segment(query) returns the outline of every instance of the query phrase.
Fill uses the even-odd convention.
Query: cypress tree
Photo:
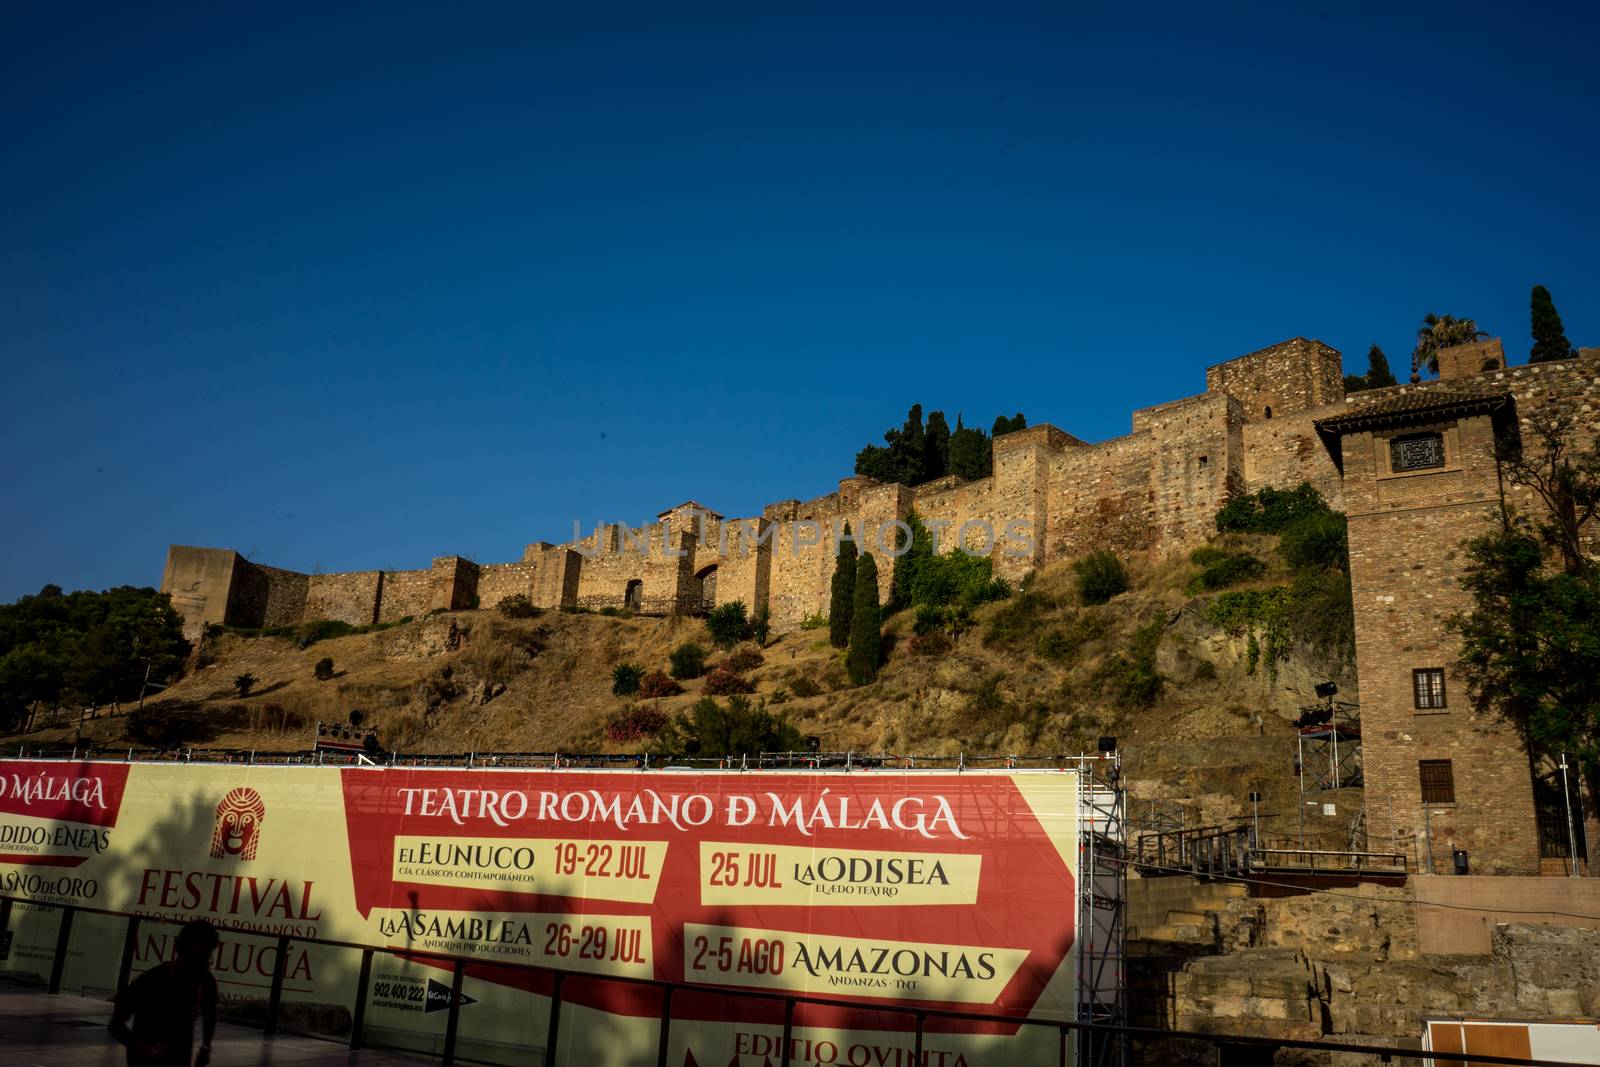
[[[1398,384],[1391,370],[1385,354],[1377,344],[1373,343],[1370,348],[1368,358],[1369,364],[1364,388],[1371,389],[1393,386]]]
[[[845,648],[849,645],[854,605],[854,595],[858,556],[857,543],[852,539],[841,539],[831,583],[831,593],[829,619],[830,643],[836,648]],[[850,526],[846,521],[843,531],[846,538],[850,535]]]
[[[922,481],[930,480],[944,476],[949,471],[949,454],[950,430],[943,411],[934,411],[928,415],[925,428],[922,470]]]
[[[858,562],[855,582],[853,611],[847,661],[847,669],[852,682],[857,685],[863,685],[875,680],[880,658],[881,621],[875,560],[870,552],[861,554]]]
[[[1564,327],[1547,288],[1542,285],[1535,285],[1531,294],[1531,330],[1534,343],[1530,353],[1529,363],[1535,363],[1568,359],[1573,357],[1572,347],[1564,332]]]

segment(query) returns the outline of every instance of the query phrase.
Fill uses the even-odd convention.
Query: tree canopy
[[[182,636],[180,619],[167,596],[152,589],[124,586],[100,592],[82,591],[64,595],[59,586],[47,585],[37,595],[21,597],[14,605],[0,605],[0,724],[14,728],[29,705],[74,702],[97,704],[136,699],[145,680],[147,664],[151,681],[165,681],[179,669],[190,648]]]
[[[1363,375],[1344,375],[1345,391],[1349,393],[1392,386],[1397,384],[1385,354],[1378,344],[1374,343],[1369,347],[1367,372]]]
[[[1498,528],[1467,543],[1468,564],[1462,583],[1472,596],[1473,610],[1453,617],[1447,625],[1462,638],[1461,669],[1475,700],[1508,716],[1523,733],[1536,755],[1571,754],[1593,789],[1600,788],[1600,580],[1580,541],[1582,526],[1594,517],[1600,497],[1600,450],[1578,445],[1575,419],[1538,412],[1528,420],[1526,446],[1501,454],[1510,482],[1531,488],[1544,508],[1537,522],[1502,505]]]
[[[1531,330],[1534,343],[1530,352],[1529,363],[1535,363],[1570,359],[1574,354],[1573,347],[1565,335],[1563,324],[1547,288],[1542,285],[1535,285],[1531,293]]]
[[[934,411],[924,420],[922,405],[914,404],[902,426],[884,432],[884,445],[868,444],[857,453],[854,473],[883,482],[914,486],[952,473],[969,481],[988,476],[992,473],[991,435],[979,428],[967,427],[959,413],[954,430],[950,428],[943,411]],[[1020,412],[1011,417],[1000,416],[994,421],[993,436],[1026,428],[1026,419]]]

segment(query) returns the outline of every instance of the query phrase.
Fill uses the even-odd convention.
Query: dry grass
[[[885,620],[897,646],[876,683],[850,688],[840,654],[815,630],[783,634],[763,649],[764,662],[747,673],[760,699],[785,691],[779,709],[829,749],[929,754],[1093,751],[1097,736],[1110,733],[1134,743],[1133,777],[1146,771],[1171,781],[1188,780],[1190,755],[1235,737],[1243,750],[1278,752],[1250,773],[1281,776],[1293,747],[1281,713],[1287,697],[1242,672],[1242,647],[1193,628],[1191,610],[1164,645],[1179,675],[1155,706],[1135,712],[1118,712],[1098,689],[1097,672],[1108,657],[1128,647],[1133,631],[1156,620],[1171,622],[1189,600],[1182,590],[1197,569],[1182,558],[1128,563],[1134,588],[1101,607],[1081,607],[1071,566],[1060,562],[1038,571],[1028,588],[1043,600],[1026,640],[986,645],[984,631],[1010,601],[983,606],[946,656],[913,655],[910,612]],[[640,744],[607,742],[603,723],[624,702],[611,694],[611,670],[625,660],[651,670],[667,667],[669,650],[689,639],[710,646],[703,622],[687,619],[620,618],[547,612],[532,620],[508,620],[493,612],[467,611],[429,617],[387,631],[326,640],[302,651],[288,639],[221,636],[207,652],[212,662],[176,683],[151,706],[205,727],[207,745],[269,750],[307,748],[318,721],[344,722],[357,709],[377,728],[384,747],[404,751],[638,751]],[[1070,631],[1084,611],[1098,617],[1092,636],[1040,651],[1035,634]],[[126,715],[90,722],[89,734],[109,746],[128,744]],[[693,679],[680,695],[647,702],[671,717],[702,697],[703,679]],[[1277,567],[1270,538],[1230,537],[1224,546],[1252,552]],[[241,701],[230,680],[247,671],[258,678],[255,693]],[[314,678],[315,663],[331,655],[337,674],[325,682]],[[29,743],[73,736],[71,727],[29,735]],[[1216,676],[1196,678],[1193,666],[1211,662]]]

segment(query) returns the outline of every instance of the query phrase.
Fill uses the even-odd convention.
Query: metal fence
[[[1398,1059],[1445,1063],[1503,1064],[1518,1067],[1578,1067],[1573,1064],[1471,1053],[1423,1052],[1413,1048],[1197,1032],[1069,1020],[1031,1019],[1012,1015],[857,1001],[745,988],[595,974],[495,960],[492,967],[544,972],[551,977],[550,1007],[543,1046],[529,1046],[523,1063],[556,1067],[563,1015],[563,986],[568,979],[651,988],[660,994],[660,1013],[655,1064],[667,1067],[675,997],[694,995],[780,1005],[784,1013],[780,1067],[793,1063],[795,1012],[803,1004],[851,1012],[898,1015],[911,1021],[914,1064],[923,1064],[928,1021],[941,1020],[1042,1029],[1056,1034],[1057,1063],[1093,1062],[1098,1049],[1138,1042],[1187,1041],[1214,1047],[1218,1063],[1269,1061],[1272,1054],[1285,1049],[1361,1054],[1388,1063]],[[425,961],[449,970],[451,979],[445,1034],[436,1054],[445,1065],[457,1063],[463,987],[468,968],[486,961],[457,956],[407,952],[327,939],[280,936],[261,1026],[265,1036],[277,1033],[282,1024],[284,987],[291,944],[309,944],[361,953],[348,1046],[354,1050],[370,1044],[365,1018],[374,958],[387,955]],[[150,921],[133,914],[0,896],[0,936],[8,929],[14,904],[57,909],[62,912],[46,991],[54,995],[61,991],[74,917],[79,912],[120,917],[126,922],[117,980],[119,994],[131,979],[141,922]]]

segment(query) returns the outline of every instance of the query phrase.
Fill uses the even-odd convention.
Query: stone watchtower
[[[1208,392],[1227,393],[1239,401],[1248,421],[1260,421],[1293,414],[1342,401],[1344,397],[1341,354],[1322,342],[1302,337],[1296,337],[1207,368],[1206,381]]]
[[[1501,490],[1494,443],[1515,430],[1514,399],[1507,393],[1470,393],[1431,389],[1407,391],[1315,423],[1341,476],[1349,539],[1364,750],[1369,848],[1413,854],[1423,872],[1453,873],[1455,850],[1464,850],[1472,873],[1539,874],[1540,860],[1529,754],[1514,725],[1495,712],[1475,709],[1454,669],[1460,641],[1443,626],[1450,616],[1471,609],[1471,597],[1460,584],[1462,541],[1490,528]],[[1490,354],[1474,352],[1472,366],[1479,367]]]

